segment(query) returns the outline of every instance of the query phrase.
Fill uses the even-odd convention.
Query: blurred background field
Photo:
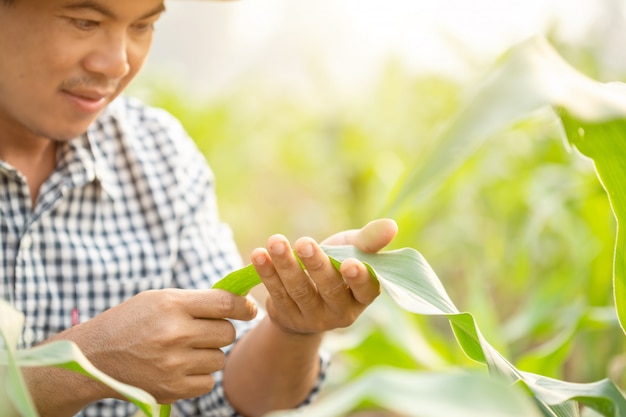
[[[472,2],[473,7],[456,2],[401,2],[317,1],[317,7],[300,0],[243,0],[235,3],[169,2],[169,10],[158,28],[154,55],[130,92],[179,116],[215,171],[222,218],[232,226],[244,257],[273,233],[282,233],[293,239],[306,234],[320,239],[338,230],[359,227],[375,217],[388,216],[385,206],[422,152],[438,144],[433,139],[477,78],[505,48],[531,34],[542,32],[574,67],[600,81],[625,81],[626,55],[618,45],[624,37],[624,6],[618,1],[568,2]],[[410,246],[420,251],[433,266],[458,308],[472,313],[488,341],[520,369],[570,381],[587,382],[608,377],[625,388],[626,344],[614,314],[611,280],[615,223],[606,196],[589,162],[565,147],[556,118],[546,109],[492,137],[430,198],[393,214],[401,232],[391,248]],[[439,370],[451,367],[477,367],[460,351],[445,319],[404,314],[382,296],[351,329],[335,333],[328,341],[329,348],[336,353],[329,385],[341,384],[377,364],[420,370]]]

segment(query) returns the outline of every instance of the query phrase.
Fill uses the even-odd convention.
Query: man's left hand
[[[359,260],[350,258],[343,261],[339,270],[334,267],[328,257],[313,239],[306,237],[298,239],[292,247],[287,239],[281,235],[273,235],[268,239],[266,248],[255,249],[252,253],[252,261],[269,294],[266,305],[268,314],[273,323],[285,332],[297,334],[313,334],[351,325],[367,306],[373,302],[380,293],[380,285]],[[336,234],[321,242],[325,245],[353,245],[364,251],[375,253],[391,242],[397,232],[396,223],[388,219],[381,219],[369,223],[361,229],[348,230]],[[305,269],[299,264],[298,257],[301,261]]]

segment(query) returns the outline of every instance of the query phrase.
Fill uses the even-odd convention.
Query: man
[[[2,241],[0,295],[25,314],[26,322],[21,347],[62,339],[73,340],[97,367],[119,380],[150,392],[161,403],[174,403],[175,414],[190,416],[260,416],[271,410],[296,407],[312,398],[324,374],[318,351],[325,331],[350,325],[379,294],[379,285],[358,260],[345,260],[338,273],[313,239],[301,238],[292,245],[308,272],[302,270],[289,242],[280,234],[268,238],[267,247],[254,250],[250,257],[268,291],[267,314],[253,320],[258,309],[252,300],[210,288],[215,281],[242,265],[230,233],[217,216],[211,171],[180,125],[167,113],[119,96],[143,64],[151,43],[154,25],[164,11],[164,0],[0,0],[0,237]],[[79,374],[53,368],[26,368],[23,374],[41,416],[129,416],[136,410],[108,388]],[[377,251],[390,242],[396,233],[395,222],[382,219],[363,228],[333,235],[325,244],[354,244],[367,251]]]

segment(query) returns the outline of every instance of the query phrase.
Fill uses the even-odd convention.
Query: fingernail
[[[345,271],[345,276],[352,278],[356,277],[357,276],[359,271],[357,267],[351,267]]]
[[[272,245],[270,249],[273,254],[280,255],[284,254],[286,250],[285,244],[283,243],[277,243],[273,245]]]
[[[301,246],[300,245],[298,253],[300,257],[302,257],[307,258],[313,256],[314,252],[313,245],[309,243]]]
[[[265,264],[266,260],[265,256],[259,255],[253,258],[254,263],[258,265],[262,265]]]

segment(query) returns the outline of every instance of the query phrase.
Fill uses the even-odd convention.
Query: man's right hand
[[[140,388],[150,393],[162,404],[168,404],[180,399],[195,397],[209,392],[214,387],[214,380],[211,374],[223,368],[226,355],[219,349],[234,342],[236,336],[234,327],[227,319],[252,320],[257,312],[257,305],[247,298],[221,290],[192,290],[166,289],[145,291],[86,322],[73,327],[53,337],[49,341],[64,339],[74,341],[95,366],[117,380]],[[50,395],[55,389],[44,383],[41,377],[54,378],[55,372],[43,372],[31,371],[26,374],[27,380],[33,381],[34,396],[42,415],[63,415],[63,410],[74,411],[59,404],[45,404],[50,401],[63,401],[58,396],[51,400]],[[76,395],[82,396],[87,403],[106,397],[121,398],[119,394],[100,384],[91,382],[76,385],[78,392],[63,386],[65,380],[58,380],[57,384],[77,400]],[[40,388],[43,399],[36,395]],[[46,413],[54,408],[57,412]]]

